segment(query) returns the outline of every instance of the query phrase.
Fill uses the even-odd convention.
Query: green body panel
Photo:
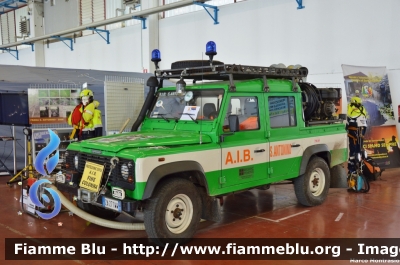
[[[140,200],[143,196],[145,188],[147,183],[145,182],[136,182],[135,186],[135,190],[133,191],[126,192],[127,197],[128,197],[132,199]]]
[[[341,164],[345,161],[347,161],[348,153],[348,149],[346,148],[342,148],[344,149],[339,149],[331,150],[331,162],[330,167],[333,167],[337,165]]]
[[[209,185],[210,196],[216,196],[225,194],[254,187],[261,186],[278,182],[298,177],[299,176],[299,172],[288,175],[283,175],[275,177],[270,177],[270,173],[266,172],[260,178],[256,179],[251,179],[248,181],[243,181],[243,179],[238,178],[236,173],[234,173],[237,168],[222,171],[222,175],[231,176],[237,177],[235,181],[232,181],[236,184],[220,188],[216,187],[215,183],[215,179],[220,174],[217,172],[207,172],[207,181]],[[270,163],[270,167],[274,169],[277,168],[286,167],[287,164],[296,164],[300,165],[302,157],[297,157],[295,158],[287,159],[274,162]],[[347,159],[347,149],[334,150],[335,152],[342,154],[344,159]],[[338,164],[331,163],[331,167],[332,167]],[[269,163],[265,163],[264,166],[266,167]],[[294,167],[299,170],[299,166]],[[339,164],[343,163],[343,159],[342,161]],[[294,168],[293,171],[297,171]],[[216,184],[219,186],[221,184]]]
[[[220,181],[221,171],[220,170],[216,171],[206,172],[206,178],[208,186],[208,190],[210,195],[213,194],[218,194],[218,192],[220,189]]]
[[[236,185],[232,185],[228,186],[218,189],[218,191],[214,193],[210,193],[210,196],[214,196],[223,195],[229,193],[247,189],[252,188],[270,183],[267,178],[263,178],[265,179],[259,179],[251,181],[241,182],[236,182]]]

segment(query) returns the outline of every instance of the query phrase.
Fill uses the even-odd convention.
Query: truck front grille
[[[87,161],[101,165],[105,165],[105,169],[104,171],[102,184],[105,184],[105,180],[106,181],[111,168],[111,163],[110,161],[111,157],[100,156],[94,154],[80,153],[73,151],[68,151],[68,155],[66,159],[67,163],[74,168],[74,158],[78,153],[78,167],[77,171],[82,175]],[[125,189],[134,190],[135,186],[135,181],[133,183],[130,183],[126,180],[125,180],[121,174],[121,166],[130,162],[132,166],[129,170],[129,176],[132,176],[134,180],[135,180],[134,174],[135,170],[135,166],[132,160],[123,159],[119,159],[118,163],[110,176],[108,181],[114,186],[117,186]]]
[[[86,161],[87,161],[101,165],[105,165],[105,170],[104,175],[107,176],[108,176],[110,169],[110,157],[104,157],[96,155],[88,154],[84,153],[80,153],[79,156],[79,161],[78,172],[83,173]],[[113,175],[115,174],[115,170],[114,169]]]

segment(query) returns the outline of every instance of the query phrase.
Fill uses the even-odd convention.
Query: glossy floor
[[[400,238],[399,224],[400,214],[400,168],[385,170],[381,180],[371,183],[371,191],[366,194],[349,193],[346,189],[330,189],[328,197],[323,205],[315,207],[305,207],[298,204],[291,184],[281,185],[274,185],[268,190],[251,190],[225,197],[223,208],[223,221],[219,223],[201,222],[195,237],[202,238],[390,238]],[[27,214],[18,215],[21,208],[19,200],[21,191],[20,186],[16,185],[10,187],[5,184],[10,178],[2,176],[0,180],[0,241],[0,264],[43,264],[43,261],[5,261],[5,238],[135,238],[147,238],[146,233],[142,231],[125,231],[109,229],[92,224],[76,216],[70,216],[66,210],[50,220],[38,219]],[[97,260],[72,260],[46,261],[46,264],[193,264],[344,264],[350,264],[349,261],[266,260],[250,261],[228,260],[224,261],[190,260],[155,260],[137,261],[127,260],[123,261],[103,260],[101,256]],[[120,217],[116,220],[129,221],[128,217]],[[57,225],[61,222],[62,226]]]

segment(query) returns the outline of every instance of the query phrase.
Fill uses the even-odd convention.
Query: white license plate
[[[120,212],[122,211],[121,208],[121,201],[110,199],[103,196],[102,199],[102,203],[104,207],[110,209]]]
[[[124,190],[120,188],[112,187],[112,197],[117,198],[115,199],[123,200],[125,197],[125,192]]]
[[[56,181],[60,183],[65,183],[65,175],[63,174],[57,174],[56,177]]]

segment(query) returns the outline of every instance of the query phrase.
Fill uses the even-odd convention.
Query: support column
[[[33,1],[29,1],[28,5],[30,16],[30,25],[31,33],[30,37],[38,37],[44,35],[44,23],[43,19],[44,15],[44,10],[43,3]],[[35,66],[41,67],[45,67],[45,56],[44,47],[45,49],[44,41],[37,41],[34,46],[35,60]],[[29,39],[26,40],[29,41]]]
[[[151,61],[151,50],[159,48],[159,14],[152,14],[147,19],[147,29],[142,29],[142,66],[144,71],[146,68],[148,73],[154,72],[155,68],[153,63]],[[159,6],[159,0],[149,0],[147,1],[141,1],[141,5],[142,10],[157,7]]]

